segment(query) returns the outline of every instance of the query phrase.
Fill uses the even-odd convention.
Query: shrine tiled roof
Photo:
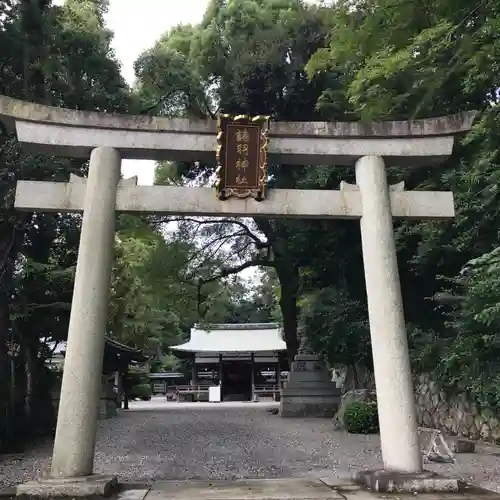
[[[172,350],[201,353],[246,352],[254,352],[286,351],[286,344],[282,338],[282,330],[280,325],[272,323],[267,323],[263,324],[228,324],[206,325],[195,325],[191,330],[190,340],[182,345],[171,346]]]

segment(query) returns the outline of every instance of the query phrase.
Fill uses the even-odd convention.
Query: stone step
[[[141,488],[123,491],[119,493],[116,500],[333,500],[337,499],[350,500],[413,500],[417,498],[421,500],[500,500],[500,495],[493,492],[482,490],[472,487],[467,487],[464,491],[451,493],[401,494],[377,493],[364,489],[347,479],[338,479],[334,473],[332,477],[312,478],[256,479],[227,480],[157,481],[150,490]]]
[[[333,472],[325,476],[304,478],[229,480],[201,481],[197,480],[177,481],[157,481],[151,489],[147,484],[138,484],[122,483],[108,500],[331,500],[339,499],[348,500],[413,500],[417,499],[422,500],[500,500],[500,494],[464,484],[459,492],[423,493],[377,493],[363,488],[348,478],[340,478]],[[16,492],[13,488],[0,491],[0,499],[12,500],[16,499]],[[100,495],[83,495],[84,490],[77,492],[77,496],[96,500],[105,498]],[[45,498],[63,498],[47,494],[41,494]],[[24,498],[34,498],[27,495],[20,495]],[[72,498],[71,494],[64,498]],[[47,489],[44,493],[51,493]]]
[[[327,500],[342,499],[346,498],[320,481],[304,479],[252,479],[246,480],[196,481],[157,481],[146,496],[145,500],[283,500]]]

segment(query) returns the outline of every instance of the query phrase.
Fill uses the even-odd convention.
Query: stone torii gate
[[[90,158],[88,179],[71,178],[68,183],[18,181],[15,205],[21,211],[83,212],[83,218],[60,403],[51,470],[47,478],[20,486],[17,493],[97,494],[106,492],[111,479],[92,476],[97,424],[97,412],[115,228],[115,212],[257,217],[339,218],[360,220],[384,470],[388,472],[419,474],[422,469],[407,341],[393,230],[392,218],[427,219],[454,217],[453,193],[447,192],[405,191],[403,183],[388,187],[385,166],[392,165],[413,167],[440,163],[452,153],[455,135],[470,130],[475,114],[471,112],[447,117],[413,121],[365,123],[305,122],[274,122],[269,137],[269,161],[273,163],[308,165],[355,166],[356,185],[342,184],[340,191],[273,189],[265,200],[239,199],[218,200],[212,188],[140,186],[133,180],[120,181],[121,159],[186,160],[215,162],[216,122],[96,113],[49,107],[0,96],[0,119],[28,151],[59,156]]]

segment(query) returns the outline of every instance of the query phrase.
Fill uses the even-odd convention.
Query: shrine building
[[[192,400],[208,400],[208,386],[220,385],[220,397],[222,401],[254,401],[264,397],[279,399],[282,378],[288,368],[288,361],[286,355],[286,344],[282,338],[282,330],[279,324],[269,323],[259,324],[227,324],[195,325],[191,330],[189,342],[171,347],[178,357],[192,358],[192,378],[190,386],[179,391],[191,395]]]

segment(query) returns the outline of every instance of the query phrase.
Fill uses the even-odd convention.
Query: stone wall
[[[500,444],[500,414],[487,409],[481,409],[474,403],[469,400],[464,396],[450,397],[442,391],[436,382],[426,375],[420,375],[416,382],[415,392],[417,405],[417,415],[420,426],[436,428],[448,434],[463,436],[472,439],[482,439]]]

